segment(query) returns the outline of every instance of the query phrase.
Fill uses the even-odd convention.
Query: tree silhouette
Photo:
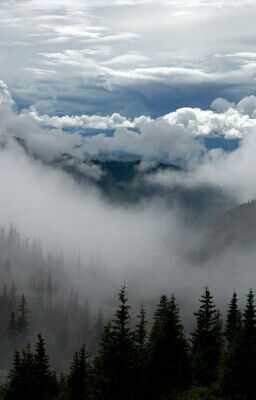
[[[192,335],[192,358],[194,379],[197,384],[204,386],[209,386],[216,381],[218,374],[218,370],[221,354],[222,344],[222,340],[220,316],[214,303],[213,298],[208,288],[206,287],[200,301],[201,304],[199,310],[195,314],[197,321],[197,325]]]

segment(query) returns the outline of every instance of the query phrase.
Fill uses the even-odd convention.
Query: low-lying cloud
[[[231,291],[239,285],[247,289],[252,270],[252,256],[240,250],[216,258],[203,266],[190,263],[190,254],[196,247],[202,233],[186,223],[174,207],[170,209],[159,196],[154,196],[149,200],[135,204],[123,206],[105,201],[95,186],[90,184],[79,185],[67,174],[53,167],[52,161],[64,154],[69,155],[68,162],[76,164],[86,176],[101,179],[102,171],[90,163],[90,159],[104,153],[110,156],[120,151],[137,155],[143,160],[138,170],[148,171],[147,179],[151,183],[169,187],[178,185],[184,188],[214,186],[235,196],[238,203],[256,197],[256,175],[255,160],[256,142],[254,112],[251,105],[253,99],[245,99],[237,105],[232,105],[222,112],[196,109],[181,109],[155,120],[143,116],[135,120],[128,120],[118,115],[107,117],[88,116],[76,117],[52,117],[39,115],[35,110],[18,113],[6,86],[1,82],[0,109],[1,124],[0,177],[1,196],[0,201],[0,224],[7,227],[13,222],[24,237],[40,238],[44,248],[57,252],[63,251],[67,257],[80,254],[83,265],[87,268],[93,260],[109,271],[111,284],[120,285],[124,279],[136,290],[143,289],[146,297],[164,290],[171,290],[189,294],[207,284],[215,288],[219,287],[220,275],[225,279],[233,271],[229,286]],[[226,138],[235,137],[241,140],[240,147],[231,153],[218,149],[208,151],[200,141],[201,136],[209,137],[218,135]],[[178,160],[186,165],[186,170],[175,172],[150,173],[150,166],[161,159],[170,161]],[[90,137],[80,130],[82,122],[83,128],[114,129],[113,137],[103,132]],[[63,129],[69,118],[73,123],[74,132]],[[246,263],[247,271],[240,271],[241,263]]]

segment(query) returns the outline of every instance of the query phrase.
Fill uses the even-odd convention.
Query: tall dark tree
[[[241,313],[238,306],[238,301],[236,293],[234,293],[228,307],[227,318],[226,322],[225,335],[227,343],[226,350],[223,358],[223,362],[221,378],[221,388],[224,395],[233,399],[239,398],[240,394],[240,377],[242,356],[242,318]]]
[[[162,296],[156,310],[154,317],[154,322],[149,342],[148,377],[148,387],[149,391],[148,396],[151,399],[161,399],[165,394],[172,393],[182,388],[183,390],[188,385],[190,372],[187,342],[184,335],[183,327],[180,320],[179,308],[174,297],[168,300],[166,296]]]
[[[15,399],[24,400],[33,400],[36,398],[35,393],[37,389],[35,386],[34,377],[33,373],[34,361],[30,346],[28,346],[22,351],[21,355],[17,350],[15,353],[13,365],[13,369],[11,371],[8,382],[4,397],[4,400],[17,400]]]
[[[50,366],[48,357],[46,353],[45,347],[45,343],[41,335],[38,335],[38,340],[35,347],[34,364],[34,370],[33,372],[36,390],[35,396],[34,400],[45,400],[52,399],[56,395],[57,391],[57,383],[55,375]]]
[[[123,287],[119,294],[119,306],[111,323],[107,325],[102,338],[100,346],[99,354],[96,360],[97,388],[97,398],[101,399],[116,400],[130,400],[134,398],[134,391],[135,381],[134,377],[135,371],[135,355],[132,331],[130,327],[130,315],[129,311],[130,307],[128,304],[125,287]]]
[[[247,296],[247,301],[245,309],[243,315],[243,326],[241,338],[240,354],[239,377],[239,389],[240,395],[243,395],[243,398],[247,400],[256,398],[256,387],[255,383],[256,371],[256,320],[255,299],[254,294],[252,290],[250,290]]]
[[[134,335],[135,342],[136,344],[136,348],[139,353],[145,354],[147,342],[148,333],[147,332],[147,326],[148,322],[146,318],[146,312],[144,307],[142,304],[138,318],[138,323],[135,330]]]
[[[225,335],[228,345],[233,345],[233,344],[241,334],[242,321],[241,320],[241,313],[239,309],[238,304],[237,294],[235,293],[234,292],[228,308],[226,324],[225,333]]]
[[[147,326],[148,322],[146,318],[146,312],[144,307],[142,304],[138,317],[138,322],[135,329],[134,334],[134,342],[136,354],[136,372],[135,376],[136,382],[136,399],[144,399],[146,394],[146,372],[147,350],[147,339],[148,335],[147,330]]]
[[[71,365],[70,372],[68,376],[67,382],[68,398],[70,400],[85,400],[89,399],[90,391],[90,367],[88,361],[88,355],[84,346],[83,345],[79,352],[76,352]]]
[[[206,287],[200,301],[200,309],[194,314],[197,319],[197,324],[192,336],[192,349],[191,347],[192,359],[193,375],[195,383],[207,387],[217,380],[222,347],[222,339],[220,315],[219,314],[214,303],[213,298],[208,288]]]

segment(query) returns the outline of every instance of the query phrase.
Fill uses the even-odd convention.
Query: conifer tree
[[[27,331],[29,323],[28,318],[28,312],[29,314],[28,308],[27,301],[24,294],[21,297],[20,302],[18,306],[19,317],[17,323],[17,331],[24,336]]]
[[[134,398],[135,375],[135,355],[133,337],[130,327],[130,316],[129,311],[130,307],[128,303],[125,286],[119,293],[119,306],[111,323],[107,325],[101,341],[99,354],[96,360],[96,373],[98,376],[97,390],[99,399],[118,400],[130,400]]]
[[[227,341],[227,345],[223,360],[223,364],[221,378],[221,385],[222,393],[227,396],[233,398],[231,399],[236,399],[240,391],[240,375],[242,347],[242,326],[241,313],[238,307],[238,302],[237,295],[238,294],[234,293],[228,307],[227,318],[226,322],[225,335]]]
[[[38,335],[38,340],[35,347],[34,364],[34,374],[35,386],[37,389],[34,400],[47,400],[52,398],[56,394],[57,390],[57,384],[55,375],[51,370],[48,357],[46,353],[45,347],[45,343],[41,335]]]
[[[241,318],[241,313],[239,309],[238,304],[237,294],[233,292],[233,296],[229,305],[228,311],[227,314],[227,318],[225,331],[225,335],[228,345],[232,345],[237,339],[238,337],[241,333],[241,327],[242,323]]]
[[[255,383],[256,371],[256,319],[255,300],[253,292],[251,288],[247,296],[247,301],[245,309],[243,315],[243,326],[241,338],[240,354],[239,379],[239,392],[245,400],[248,400],[256,398],[256,387]]]
[[[149,342],[148,378],[149,379],[148,386],[149,391],[148,396],[151,399],[159,399],[169,393],[173,393],[181,388],[185,389],[189,381],[189,367],[188,346],[184,335],[183,328],[180,319],[179,308],[174,297],[168,300],[166,296],[162,296],[156,310],[154,317],[154,322]]]
[[[13,367],[10,372],[8,381],[5,390],[4,396],[4,400],[14,400],[17,398],[20,391],[21,386],[22,382],[21,365],[21,356],[19,352],[15,351],[14,359],[13,363]]]
[[[217,380],[222,346],[222,339],[220,315],[219,314],[214,303],[213,298],[208,288],[206,287],[200,301],[201,304],[199,310],[194,314],[197,319],[197,325],[192,335],[192,363],[194,379],[197,384],[208,387]]]
[[[147,325],[146,312],[144,307],[142,304],[138,318],[138,322],[135,329],[134,336],[134,342],[136,353],[136,375],[135,373],[136,379],[136,399],[144,399],[146,394],[145,386],[146,384],[146,374],[147,340]]]
[[[9,377],[9,381],[7,387],[4,397],[4,400],[17,400],[15,399],[24,400],[35,400],[35,394],[36,390],[34,381],[33,368],[33,355],[31,352],[30,346],[28,346],[22,351],[22,355],[17,350],[15,353],[13,367]]]
[[[89,377],[90,369],[88,361],[88,355],[84,346],[83,345],[79,352],[76,352],[70,369],[70,373],[67,380],[68,398],[70,400],[85,400],[89,399],[90,390],[89,383]]]
[[[95,399],[100,400],[107,400],[111,399],[112,393],[112,389],[115,379],[115,366],[113,369],[112,354],[113,356],[114,345],[112,331],[111,320],[105,326],[101,337],[98,354],[97,354],[94,365],[94,395]]]
[[[148,322],[146,318],[146,312],[144,307],[142,304],[138,318],[138,323],[135,330],[134,335],[136,346],[138,352],[144,354],[146,349],[147,340],[147,336],[148,336],[146,327]]]
[[[156,310],[154,314],[154,322],[150,335],[150,343],[154,342],[155,338],[161,333],[166,321],[167,316],[168,312],[169,303],[168,299],[166,295],[162,295],[158,304]]]

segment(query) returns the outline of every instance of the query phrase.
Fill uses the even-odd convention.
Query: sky
[[[0,6],[0,52],[1,56],[0,77],[8,86],[18,109],[26,109],[33,106],[41,113],[51,115],[109,115],[116,113],[133,118],[143,115],[154,117],[161,116],[182,107],[196,107],[207,109],[215,98],[226,98],[232,102],[239,102],[242,98],[255,94],[256,60],[255,40],[256,36],[256,4],[254,0],[235,0],[231,2],[227,0],[158,0],[72,0],[2,0]]]

